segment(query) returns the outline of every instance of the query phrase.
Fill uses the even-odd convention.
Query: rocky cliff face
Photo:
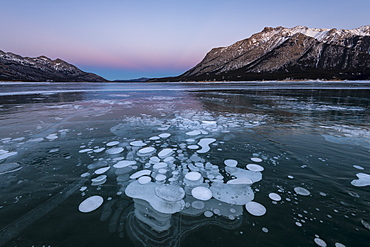
[[[0,81],[47,81],[70,82],[103,82],[108,80],[94,74],[85,72],[70,64],[60,59],[52,60],[44,56],[33,58],[23,57],[9,52],[7,53],[0,50]]]
[[[198,65],[176,78],[170,79],[187,81],[192,80],[261,80],[292,79],[370,79],[370,25],[351,30],[323,29],[309,28],[302,26],[291,28],[266,28],[261,32],[253,35],[249,38],[237,42],[230,46],[212,49]]]

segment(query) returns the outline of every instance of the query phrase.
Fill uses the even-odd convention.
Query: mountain
[[[180,76],[172,78],[163,78],[163,80],[182,81],[225,80],[273,80],[296,79],[346,79],[351,80],[370,79],[370,24],[353,30],[337,29],[324,29],[310,28],[303,26],[297,26],[293,28],[278,27],[274,28],[268,27],[246,39],[237,42],[227,47],[213,48],[200,63]]]
[[[0,81],[46,81],[69,82],[104,82],[108,80],[94,74],[85,72],[70,64],[60,59],[52,60],[44,56],[40,56],[35,58],[24,57],[8,52],[4,52],[0,50]]]
[[[150,78],[142,77],[140,78],[135,79],[121,80],[114,80],[114,82],[148,82],[146,81],[150,80]]]

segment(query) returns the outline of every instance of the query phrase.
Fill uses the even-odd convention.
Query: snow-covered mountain
[[[257,80],[294,79],[370,79],[370,24],[353,30],[337,29],[324,29],[310,28],[303,26],[297,26],[293,28],[278,27],[274,28],[268,27],[246,39],[237,42],[227,47],[213,48],[200,63],[180,76],[170,80],[181,80],[185,81],[194,80]]]
[[[84,82],[103,82],[107,80],[92,73],[87,73],[68,63],[60,59],[52,60],[44,56],[34,58],[24,57],[8,52],[4,52],[0,50],[0,81],[47,81]]]

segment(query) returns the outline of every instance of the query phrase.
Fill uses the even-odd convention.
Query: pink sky
[[[214,47],[226,46],[260,31],[266,26],[279,26],[292,27],[298,25],[322,28],[344,28],[351,29],[370,24],[369,12],[370,0],[355,0],[351,2],[340,0],[315,0],[311,1],[271,0],[252,1],[238,0],[223,1],[219,0],[197,1],[193,0],[181,1],[151,1],[147,0],[129,1],[108,0],[104,1],[72,0],[57,1],[39,0],[30,1],[14,0],[1,3],[2,14],[0,16],[0,50],[33,57],[44,55],[53,59],[60,58],[75,65],[83,70],[96,73],[108,79],[128,79],[142,77],[159,77],[179,75],[197,64]]]

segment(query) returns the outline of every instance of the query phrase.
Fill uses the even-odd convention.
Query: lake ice
[[[354,83],[349,86],[328,82],[252,83],[207,83],[202,85],[189,83],[149,84],[78,84],[73,83],[0,85],[6,94],[0,94],[0,219],[0,246],[86,246],[92,243],[98,246],[275,246],[277,241],[282,246],[364,246],[369,242],[369,176],[370,130],[369,126],[370,84],[363,82]]]

